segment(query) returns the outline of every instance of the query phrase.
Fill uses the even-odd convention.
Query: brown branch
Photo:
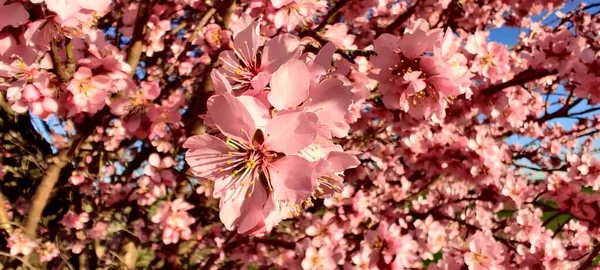
[[[490,96],[503,90],[506,88],[519,85],[535,80],[543,78],[550,75],[554,75],[558,73],[557,69],[552,71],[546,70],[538,71],[530,70],[522,72],[509,81],[494,85],[490,86],[487,88],[481,90],[480,93],[483,96]]]
[[[123,267],[120,268],[124,270],[135,269],[136,261],[137,261],[138,253],[137,246],[134,241],[127,241],[126,244],[122,246],[123,251],[121,256],[123,264]]]
[[[137,14],[137,18],[134,26],[133,35],[131,41],[130,41],[132,45],[130,46],[129,51],[127,55],[127,62],[131,68],[129,76],[131,77],[135,74],[137,66],[138,66],[143,48],[143,41],[146,30],[146,25],[148,20],[150,16],[152,3],[148,0],[142,0],[139,5]]]
[[[52,61],[54,68],[57,73],[59,79],[63,82],[68,82],[70,78],[64,67],[61,62],[59,54],[59,49],[56,40],[52,40],[51,44],[51,48],[50,52]]]
[[[57,156],[53,158],[53,162],[47,170],[40,184],[37,188],[33,198],[31,206],[25,222],[25,233],[32,238],[35,238],[37,226],[41,218],[44,209],[55,185],[59,179],[62,169],[68,165],[73,156],[72,150],[77,149],[78,145],[81,141],[81,136],[77,136],[74,140],[75,145],[60,150]]]
[[[5,230],[10,234],[12,231],[11,222],[9,218],[8,213],[5,206],[5,202],[3,194],[0,191],[0,228],[4,229]]]
[[[260,243],[276,247],[285,248],[285,249],[294,250],[297,244],[293,242],[288,242],[272,238],[251,238],[246,236],[238,239],[234,241],[228,242],[237,234],[232,233],[226,241],[226,243],[229,242],[222,250],[226,253],[243,244],[252,243],[256,243],[254,244]],[[214,263],[219,257],[220,253],[213,253],[208,259],[202,268],[206,270],[211,268]]]
[[[600,244],[594,247],[594,248],[588,257],[582,264],[578,269],[581,270],[585,270],[591,267],[594,260],[600,253]]]
[[[73,39],[67,38],[65,47],[67,60],[67,73],[71,76],[76,71],[76,67],[75,58],[73,53],[73,49],[72,40]]]
[[[295,242],[289,242],[277,239],[271,238],[255,238],[251,240],[255,243],[259,243],[275,247],[293,250],[297,247]]]
[[[13,258],[18,260],[26,266],[27,268],[32,269],[39,269],[37,268],[36,268],[24,259],[20,257],[11,255],[12,254],[0,251],[0,256],[3,256]]]
[[[48,168],[45,175],[36,190],[31,202],[31,206],[25,222],[25,231],[27,235],[33,239],[35,238],[37,226],[41,218],[44,209],[55,185],[60,177],[62,169],[66,167],[78,153],[80,146],[85,139],[92,134],[96,127],[103,122],[104,116],[107,115],[108,109],[107,107],[99,112],[91,119],[80,126],[75,126],[78,134],[71,139],[71,143],[66,147],[60,150],[58,154],[53,158],[52,163]]]
[[[399,17],[387,26],[385,27],[383,31],[378,34],[377,37],[382,34],[385,33],[390,33],[394,31],[405,23],[414,13],[419,3],[417,1],[403,13],[399,15]]]
[[[332,20],[344,6],[353,1],[354,0],[339,0],[333,7],[331,10],[329,10],[325,17],[320,23],[313,31],[315,32],[319,32],[325,29],[326,25],[330,23],[331,23]]]

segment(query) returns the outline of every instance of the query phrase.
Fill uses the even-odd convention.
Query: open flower
[[[230,82],[235,95],[240,95],[249,90],[255,90],[244,94],[250,95],[254,95],[260,92],[269,82],[271,78],[271,74],[277,70],[280,66],[289,60],[298,57],[300,53],[300,43],[297,37],[290,34],[281,34],[265,42],[263,48],[259,25],[259,21],[255,21],[234,36],[233,46],[233,50],[224,51],[219,56],[219,61],[222,66],[220,70]]]
[[[214,123],[227,138],[225,142],[217,137],[205,134],[189,138],[183,146],[188,149],[186,160],[195,175],[202,177],[215,179],[214,197],[221,197],[221,208],[220,219],[230,231],[235,226],[240,234],[265,227],[264,218],[272,211],[283,212],[288,215],[299,211],[299,204],[306,200],[316,188],[315,171],[310,162],[296,154],[314,141],[317,135],[317,118],[315,114],[299,110],[286,110],[278,112],[273,118],[268,120],[264,129],[258,128],[254,119],[263,119],[268,110],[258,103],[247,107],[239,100],[227,92],[210,98],[208,102],[208,111]],[[267,205],[267,212],[263,214],[263,208]],[[270,228],[272,224],[265,224]]]
[[[105,103],[107,89],[111,86],[111,80],[108,76],[102,75],[93,75],[91,69],[82,66],[74,75],[74,77],[69,84],[67,88],[73,95],[73,99],[77,112],[82,112],[95,113],[104,107]]]

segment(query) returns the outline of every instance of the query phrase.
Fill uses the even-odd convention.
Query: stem
[[[151,5],[150,0],[143,0],[140,4],[138,9],[136,22],[134,26],[134,30],[132,40],[131,39],[132,44],[129,50],[127,57],[127,62],[131,68],[129,76],[131,77],[135,74],[137,66],[138,66],[143,48],[143,41],[145,33],[146,27],[147,22],[149,18],[151,10]]]
[[[128,241],[123,247],[123,252],[124,256],[118,257],[120,258],[122,257],[123,266],[121,269],[127,270],[131,269],[135,269],[136,261],[137,261],[138,253],[137,247],[134,241]]]
[[[600,252],[600,245],[596,245],[586,260],[584,261],[579,269],[580,270],[584,270],[589,268],[592,264],[594,260],[598,255]]]
[[[0,191],[0,228],[6,230],[9,234],[13,232],[12,231],[11,222],[9,218],[8,213],[5,207],[5,202],[3,194]]]
[[[0,251],[0,255],[16,259],[20,261],[24,265],[30,269],[38,269],[36,268],[28,262],[22,258],[15,256],[12,255],[8,253]]]
[[[334,6],[327,14],[323,20],[320,23],[313,31],[315,32],[319,32],[325,29],[326,25],[331,22],[331,21],[343,7],[349,3],[354,0],[339,0]]]
[[[61,62],[59,54],[59,49],[56,40],[52,40],[51,45],[51,49],[50,51],[52,62],[59,78],[62,82],[66,82],[70,79],[64,67]]]
[[[68,152],[69,148],[67,148],[60,151],[53,164],[48,169],[36,191],[32,200],[31,208],[30,209],[25,222],[25,231],[27,235],[33,239],[36,237],[36,229],[41,217],[43,211],[54,187],[58,180],[62,169],[69,163]]]
[[[377,35],[377,38],[380,34],[385,33],[390,33],[394,31],[401,26],[412,16],[415,11],[417,6],[418,6],[418,2],[416,2],[403,13],[399,15],[399,17],[394,21],[390,24],[384,28],[383,32]]]
[[[73,52],[72,41],[70,38],[67,38],[65,47],[67,59],[67,72],[69,75],[69,76],[75,72],[76,71],[76,67],[75,60]]]
[[[491,86],[480,91],[481,95],[486,96],[490,96],[496,93],[501,91],[506,88],[527,83],[527,82],[543,78],[550,75],[554,75],[559,72],[555,70],[551,71],[547,70],[540,71],[528,70],[519,74],[509,81],[494,85]]]

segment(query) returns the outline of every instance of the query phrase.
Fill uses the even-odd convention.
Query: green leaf
[[[442,257],[443,256],[441,250],[433,255],[434,256],[433,260],[429,260],[429,259],[423,261],[424,266],[426,267],[430,264],[433,263],[437,263]]]
[[[502,218],[509,218],[513,216],[516,211],[514,210],[507,209],[503,209],[495,213],[497,217]]]

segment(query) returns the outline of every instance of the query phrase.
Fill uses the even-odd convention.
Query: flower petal
[[[350,153],[344,152],[339,152],[331,152],[327,155],[326,159],[329,163],[333,172],[342,172],[348,169],[357,167],[360,163],[359,159],[354,155]]]
[[[227,191],[228,194],[222,198],[221,202],[220,219],[228,230],[233,230],[236,226],[238,233],[244,233],[249,231],[261,222],[263,221],[263,207],[267,199],[266,191],[259,185],[244,185],[237,189]],[[247,195],[250,194],[252,186],[255,186],[251,196]],[[253,177],[249,175],[248,177]]]
[[[266,68],[266,72],[272,73],[276,71],[279,67],[291,59],[297,59],[300,54],[300,42],[296,36],[286,33],[285,34],[281,34],[268,41],[265,42],[265,46],[263,50],[261,65]]]
[[[262,91],[264,88],[269,82],[271,78],[271,74],[266,72],[260,72],[259,74],[253,77],[251,81],[251,85],[253,89],[258,91]],[[248,93],[247,91],[246,94]]]
[[[270,181],[273,187],[273,190],[277,198],[293,204],[297,204],[302,203],[305,199],[309,197],[316,188],[315,170],[306,159],[296,156],[286,156],[268,166],[269,169]]]
[[[313,113],[301,111],[281,111],[275,115],[271,121],[267,125],[265,130],[266,134],[266,139],[264,144],[271,150],[288,154],[296,153],[311,144],[315,139],[317,135],[317,125],[318,117]]]
[[[297,60],[291,60],[280,67],[273,75],[271,81],[271,90],[268,96],[269,101],[276,109],[280,110],[294,108],[306,100],[309,96],[310,76],[309,71],[304,62]]]
[[[213,69],[211,73],[211,77],[214,89],[216,94],[227,93],[232,93],[232,87],[230,83],[220,71],[216,69]]]
[[[257,128],[258,127],[266,127],[270,119],[270,114],[268,109],[261,101],[256,98],[252,96],[247,96],[243,95],[243,96],[238,97],[238,100],[243,103],[244,107],[247,109],[253,120]]]
[[[258,21],[254,21],[245,29],[240,32],[234,39],[233,48],[238,57],[247,64],[256,62],[256,57],[258,49],[261,44],[260,30]]]
[[[21,3],[17,2],[12,4],[4,5],[0,5],[0,13],[4,17],[0,21],[0,30],[9,25],[16,27],[26,23],[29,17],[28,13]]]
[[[339,122],[345,122],[344,117],[348,113],[348,109],[352,102],[352,93],[350,87],[344,86],[342,81],[337,79],[326,79],[318,85],[310,90],[309,98],[304,107],[307,111],[314,112],[319,118],[319,123],[331,124]]]
[[[207,103],[207,109],[211,117],[215,124],[224,135],[231,137],[239,141],[246,142],[250,141],[251,137],[254,133],[255,129],[255,124],[251,116],[248,111],[240,101],[232,95],[228,93],[221,93],[223,94],[211,96]]]
[[[213,176],[216,172],[217,174],[219,166],[223,166],[228,158],[227,153],[232,149],[224,142],[219,138],[206,134],[198,135],[188,138],[182,146],[188,150],[185,155],[185,159],[191,170],[196,176],[203,177]]]

